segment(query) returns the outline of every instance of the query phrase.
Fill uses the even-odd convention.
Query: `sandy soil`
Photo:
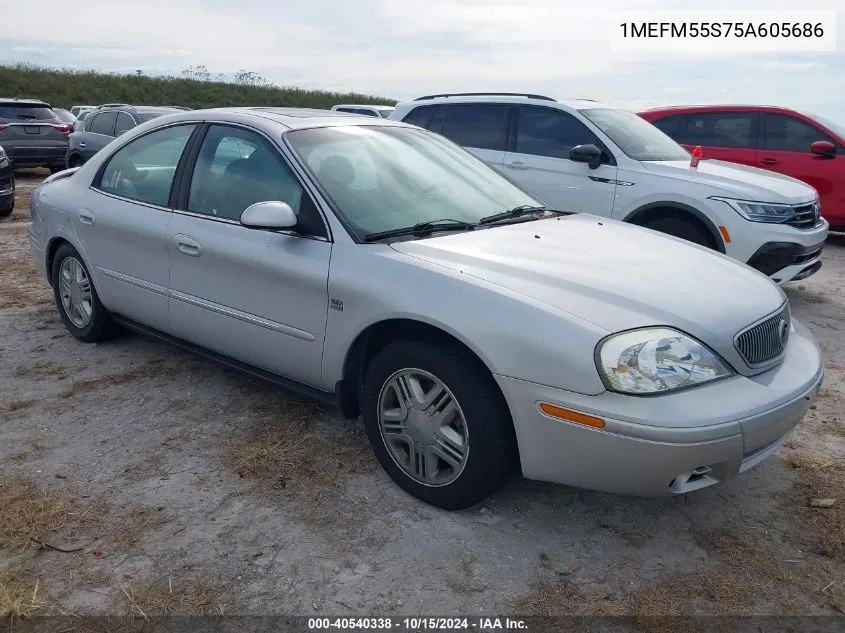
[[[754,470],[714,488],[676,499],[631,499],[515,479],[483,506],[457,514],[436,510],[405,495],[376,467],[358,421],[347,421],[258,383],[131,334],[97,346],[74,340],[60,323],[48,285],[38,278],[29,260],[24,230],[29,204],[19,199],[15,214],[0,224],[0,602],[0,613],[182,613],[347,615],[493,613],[723,614],[752,613],[835,614],[845,610],[845,240],[832,235],[821,271],[809,280],[786,287],[795,314],[817,334],[826,357],[827,377],[819,400],[780,453]],[[22,199],[38,181],[38,175],[22,175],[17,188]],[[833,498],[832,507],[809,507]]]

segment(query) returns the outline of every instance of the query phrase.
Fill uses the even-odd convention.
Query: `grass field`
[[[395,100],[376,96],[353,93],[339,93],[274,86],[200,80],[178,77],[156,77],[141,75],[122,75],[58,69],[48,69],[26,65],[0,66],[0,98],[32,98],[44,100],[54,106],[68,108],[76,104],[97,104],[115,102],[143,105],[178,105],[196,109],[200,108],[234,106],[284,106],[326,108],[338,103],[371,103],[394,104]]]

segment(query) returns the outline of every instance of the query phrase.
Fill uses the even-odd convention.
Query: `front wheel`
[[[644,227],[666,234],[686,240],[695,244],[716,250],[717,247],[712,235],[702,226],[698,222],[681,217],[666,216],[655,219],[643,224]]]
[[[96,342],[105,339],[110,321],[107,311],[100,301],[88,270],[78,252],[69,244],[65,243],[59,247],[55,255],[51,271],[55,301],[64,324],[74,337],[85,342]]]
[[[467,508],[484,500],[503,484],[514,467],[516,448],[512,423],[507,406],[489,371],[466,352],[450,346],[425,342],[399,341],[388,345],[376,356],[367,369],[363,384],[362,407],[365,428],[377,458],[390,477],[408,493],[434,506],[451,510]]]

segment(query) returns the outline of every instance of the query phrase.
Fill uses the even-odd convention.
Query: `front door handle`
[[[200,256],[202,251],[200,243],[195,239],[187,235],[182,234],[178,234],[174,236],[178,250],[183,253],[190,256],[196,257]]]
[[[85,225],[92,226],[95,224],[95,216],[93,212],[89,209],[79,209],[79,219],[80,223]]]
[[[80,142],[79,145],[80,148],[85,148],[87,147],[87,143],[83,142]]]
[[[530,168],[530,167],[521,161],[514,161],[505,165],[511,169],[520,170],[526,170]]]
[[[764,158],[760,161],[762,165],[770,166],[777,165],[781,163],[777,159],[771,158]]]

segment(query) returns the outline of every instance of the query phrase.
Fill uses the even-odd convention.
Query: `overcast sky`
[[[845,123],[845,2],[831,0],[782,2],[778,0],[521,0],[305,0],[134,0],[125,4],[110,0],[78,0],[52,5],[40,4],[40,12],[22,0],[0,0],[0,63],[24,62],[47,66],[175,74],[192,65],[204,65],[213,73],[229,73],[242,69],[257,72],[273,83],[319,89],[351,90],[404,99],[431,92],[464,91],[532,91],[556,97],[591,97],[632,109],[680,103],[768,103],[808,110]],[[615,11],[678,9],[760,9],[763,20],[771,9],[836,9],[841,4],[837,24],[837,53],[741,53],[701,50],[694,53],[614,53],[610,44]],[[586,12],[594,4],[602,14]]]

